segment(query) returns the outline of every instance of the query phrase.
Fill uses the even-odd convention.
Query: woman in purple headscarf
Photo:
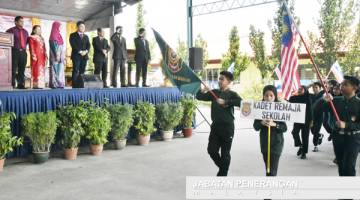
[[[52,28],[49,41],[50,51],[50,81],[49,86],[52,88],[64,88],[65,86],[65,82],[64,61],[64,42],[60,32],[61,23],[57,21],[56,21],[52,24]]]

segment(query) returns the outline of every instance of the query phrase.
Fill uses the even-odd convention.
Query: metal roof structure
[[[123,8],[129,5],[133,5],[137,3],[142,0],[0,0],[0,13],[13,14],[20,14],[18,15],[41,17],[39,18],[54,20],[52,19],[71,21],[83,20],[86,22],[88,30],[93,30],[96,26],[100,24],[104,27],[110,27],[110,17],[116,14],[121,12]]]

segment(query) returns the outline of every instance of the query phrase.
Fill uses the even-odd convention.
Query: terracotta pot
[[[173,138],[173,130],[169,131],[161,131],[161,135],[164,141],[171,141]]]
[[[144,146],[148,145],[150,141],[150,136],[149,134],[147,135],[138,134],[137,137],[138,144]]]
[[[49,152],[33,152],[34,163],[39,164],[41,164],[45,162],[49,159]]]
[[[0,160],[0,172],[4,171],[3,170],[5,159],[5,158],[1,159]]]
[[[126,139],[122,139],[120,140],[116,140],[114,141],[115,147],[116,149],[121,150],[125,148],[127,140]]]
[[[184,128],[182,131],[185,138],[188,138],[192,136],[192,128]]]
[[[66,160],[76,160],[78,151],[78,150],[77,146],[76,148],[68,148],[64,149],[64,155]]]
[[[103,149],[103,145],[96,145],[90,144],[90,151],[92,155],[100,155],[102,153]]]

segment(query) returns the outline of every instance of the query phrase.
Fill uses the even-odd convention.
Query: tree
[[[350,27],[355,17],[355,12],[356,8],[355,1],[357,0],[324,0],[324,1],[321,7],[320,15],[320,19],[318,23],[318,27],[320,31],[320,37],[317,37],[311,34],[310,39],[312,40],[312,44],[316,45],[315,50],[317,50],[315,60],[318,65],[328,71],[334,62],[339,59],[338,53],[341,51],[345,51],[349,49],[350,45],[348,35],[350,35]]]
[[[178,39],[178,43],[176,48],[176,52],[179,57],[184,61],[187,62],[188,58],[188,50],[186,42],[182,41],[179,37]]]
[[[234,77],[235,79],[239,77],[241,72],[245,70],[249,64],[250,60],[246,55],[242,55],[240,51],[240,39],[238,34],[238,30],[236,26],[233,26],[230,32],[229,39],[229,48],[227,53],[223,55],[222,60],[222,69],[226,71],[233,61],[235,63],[234,68]]]
[[[355,67],[360,66],[360,23],[358,23],[357,27],[356,32],[353,36],[352,41],[351,39],[351,44],[349,52],[347,52],[344,59],[340,62],[344,72],[346,74],[354,75],[355,71]]]
[[[145,22],[144,17],[145,13],[144,9],[143,2],[140,1],[137,5],[137,15],[135,31],[135,35],[138,35],[138,32],[140,28],[145,28]]]
[[[204,40],[202,36],[200,35],[202,34],[198,34],[196,39],[195,40],[195,47],[202,48],[203,50],[203,66],[204,68],[207,64],[209,59],[209,56],[207,48],[208,44],[207,44],[206,40]]]
[[[250,27],[249,42],[254,54],[254,62],[257,66],[261,73],[262,79],[266,78],[273,70],[266,55],[266,49],[264,41],[264,32],[255,29],[255,28],[252,24]]]

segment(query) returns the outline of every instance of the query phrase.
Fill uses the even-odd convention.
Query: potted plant
[[[6,154],[12,152],[14,147],[22,145],[22,138],[19,138],[15,136],[12,136],[11,130],[11,126],[10,126],[12,119],[13,121],[16,117],[14,113],[6,113],[1,115],[0,116],[0,172],[4,170],[3,169]]]
[[[160,130],[161,128],[161,135],[164,141],[171,141],[173,137],[173,130],[180,122],[183,116],[183,109],[180,103],[161,103],[163,104],[158,104],[156,107],[156,114],[157,122],[159,125]]]
[[[125,148],[126,144],[126,137],[129,130],[132,125],[133,121],[133,106],[128,104],[123,105],[119,104],[114,104],[116,105],[109,105],[106,107],[109,113],[110,113],[111,127],[111,131],[114,141],[116,149],[122,150],[121,149]]]
[[[184,127],[182,132],[183,132],[184,137],[191,137],[192,135],[192,123],[194,115],[194,112],[196,108],[196,100],[191,96],[183,96],[180,101],[183,108],[183,111],[182,124]]]
[[[86,102],[83,104],[87,110],[87,113],[88,117],[85,124],[85,136],[90,142],[90,151],[92,155],[99,155],[102,153],[103,149],[103,145],[108,141],[107,139],[109,132],[111,129],[111,125],[110,116],[109,112],[105,109],[100,107],[93,103],[90,103]]]
[[[141,101],[136,104],[134,114],[134,128],[136,129],[137,133],[137,139],[139,144],[141,145],[145,145],[149,144],[150,138],[150,134],[154,132],[156,130],[154,126],[155,120],[155,106],[147,102],[143,102]]]
[[[66,105],[68,106],[60,106],[56,113],[57,115],[58,123],[61,135],[60,143],[64,148],[64,153],[65,159],[70,160],[74,160],[77,158],[78,148],[81,138],[85,132],[83,126],[87,120],[87,111],[81,106]]]
[[[56,116],[55,112],[48,112],[46,113],[41,112],[37,113],[32,113],[22,116],[22,122],[24,134],[26,136],[29,138],[32,144],[34,157],[34,162],[40,164],[38,163],[43,163],[47,161],[49,157],[50,148],[54,140],[56,133],[57,123]]]

